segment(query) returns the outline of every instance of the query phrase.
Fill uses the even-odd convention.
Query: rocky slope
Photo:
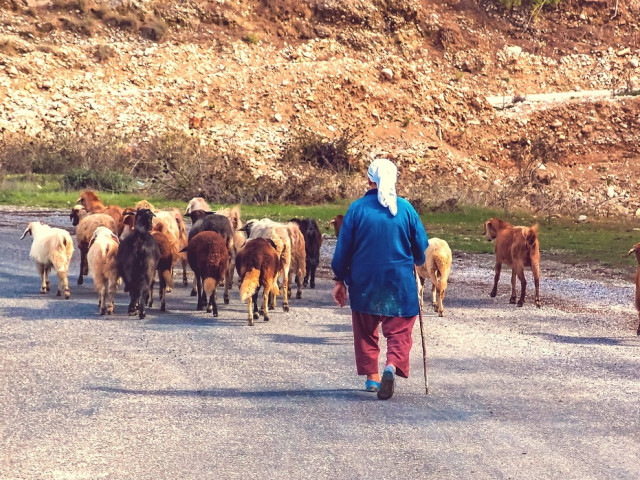
[[[182,131],[245,160],[254,178],[281,179],[306,174],[281,164],[281,146],[296,132],[307,129],[333,139],[350,127],[364,132],[362,142],[357,145],[361,165],[377,154],[393,158],[401,167],[403,194],[425,205],[454,205],[458,202],[529,208],[541,213],[634,214],[640,207],[637,191],[640,100],[632,96],[566,100],[556,103],[527,101],[527,95],[568,91],[607,90],[620,93],[640,87],[636,21],[640,2],[631,0],[614,12],[613,3],[602,0],[572,1],[533,20],[524,12],[503,12],[490,1],[377,1],[339,0],[297,1],[284,0],[92,2],[85,0],[1,0],[0,7],[0,128],[5,144],[20,136],[38,139],[72,134],[87,138],[123,138],[128,152],[168,132]],[[505,103],[497,108],[486,99],[504,95]],[[342,195],[360,189],[355,179]],[[133,152],[129,161],[133,169],[137,163]]]

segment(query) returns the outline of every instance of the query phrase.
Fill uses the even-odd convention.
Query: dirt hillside
[[[566,212],[594,215],[640,215],[638,191],[640,101],[633,94],[640,85],[640,51],[637,22],[640,0],[621,2],[602,0],[568,0],[534,18],[525,10],[505,11],[489,0],[375,0],[237,0],[183,1],[0,0],[0,131],[5,145],[20,138],[122,138],[119,153],[126,152],[133,172],[138,149],[168,132],[181,132],[222,152],[233,151],[228,168],[238,158],[255,179],[298,181],[311,200],[320,200],[328,185],[314,185],[312,170],[282,163],[282,147],[297,132],[312,131],[327,139],[341,138],[346,130],[360,132],[352,167],[359,168],[375,155],[385,155],[399,163],[404,195],[425,205],[453,205],[458,202],[526,207],[542,214]],[[606,96],[571,98],[558,102],[529,100],[532,94],[609,90]],[[334,195],[350,195],[361,187],[347,181]]]

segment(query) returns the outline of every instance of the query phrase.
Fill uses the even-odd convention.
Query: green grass
[[[634,273],[637,266],[634,257],[623,257],[631,246],[640,241],[640,218],[591,220],[580,224],[569,218],[539,219],[527,213],[506,213],[502,211],[476,207],[464,207],[454,212],[424,213],[421,217],[429,236],[443,238],[449,243],[452,249],[470,253],[493,253],[494,246],[482,236],[484,221],[495,216],[517,225],[529,225],[539,222],[539,234],[543,259],[547,258],[574,265],[582,266],[587,270],[614,269],[627,278]],[[0,204],[71,209],[79,196],[80,191],[63,191],[60,186],[60,176],[48,175],[15,175],[5,177],[0,185]],[[338,203],[307,206],[275,204],[241,205],[243,219],[268,217],[282,222],[294,217],[311,217],[317,220],[322,232],[329,232],[328,223],[335,215],[345,213],[350,202],[346,200]],[[138,201],[145,198],[158,208],[175,207],[184,210],[187,202],[150,196],[144,193],[112,194],[99,192],[100,198],[106,205],[132,206]],[[230,205],[211,204],[213,210]]]

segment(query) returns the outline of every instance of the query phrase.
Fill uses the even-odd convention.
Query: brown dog
[[[638,267],[635,278],[635,286],[636,284],[635,293],[635,305],[640,319],[640,243],[637,243],[631,248],[627,254],[627,256],[632,255],[630,254],[635,253],[638,264]],[[640,335],[640,324],[637,331],[637,335]]]
[[[540,256],[538,234],[538,225],[536,224],[531,227],[514,226],[497,218],[490,218],[484,225],[483,235],[490,241],[495,240],[495,251],[496,257],[494,285],[490,295],[495,298],[497,291],[497,285],[499,280],[502,263],[508,264],[512,269],[512,292],[509,303],[516,303],[516,277],[520,278],[521,288],[521,294],[516,306],[523,307],[526,291],[526,281],[524,273],[524,266],[531,266],[535,285],[535,301],[537,308],[541,307],[539,292],[540,266],[539,268]]]

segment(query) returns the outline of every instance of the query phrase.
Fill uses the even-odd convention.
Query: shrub
[[[242,37],[242,41],[246,43],[251,45],[255,45],[259,43],[259,39],[258,36],[252,33],[249,33]]]
[[[521,7],[522,5],[526,5],[533,11],[540,11],[542,8],[555,6],[562,2],[562,0],[497,0],[499,4],[503,6],[508,9],[512,9],[516,7]]]
[[[112,58],[115,54],[114,48],[108,45],[101,44],[96,46],[94,50],[94,57],[97,62],[101,63]]]
[[[281,161],[285,164],[296,165],[305,164],[339,173],[356,171],[360,170],[360,161],[362,156],[360,147],[363,139],[361,127],[348,127],[344,132],[332,139],[326,137],[308,129],[301,129],[293,133],[292,137],[284,144],[281,154]]]
[[[112,192],[113,193],[125,193],[131,191],[133,183],[133,178],[123,173],[114,171],[105,171],[87,170],[79,168],[74,168],[63,175],[62,179],[63,187],[68,190],[92,189]]]

